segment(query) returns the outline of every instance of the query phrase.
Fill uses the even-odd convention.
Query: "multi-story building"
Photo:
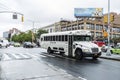
[[[3,32],[3,38],[7,38],[6,39],[10,38],[14,35],[16,34],[16,35],[21,33],[21,31],[15,28],[10,29],[9,31]]]
[[[72,21],[62,20],[53,24],[47,26],[40,29],[48,30],[46,31],[51,32],[56,32],[63,31],[78,30],[90,30],[92,34],[92,37],[95,38],[99,37],[103,37],[103,29],[107,31],[108,29],[108,23],[105,23],[103,19],[102,17],[102,19],[88,18],[81,18],[80,20],[76,21]],[[114,21],[109,23],[110,27],[110,38],[119,37],[120,37],[120,13],[119,15],[115,13],[110,13],[114,15]],[[105,15],[107,15],[106,13]]]
[[[9,37],[9,31],[5,31],[7,32],[3,32],[3,38],[4,38],[8,39]]]

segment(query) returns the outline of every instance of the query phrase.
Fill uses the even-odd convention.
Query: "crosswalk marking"
[[[3,60],[10,60],[11,58],[6,54],[3,55]]]
[[[26,58],[30,58],[32,57],[24,54],[20,54],[22,57]]]
[[[2,60],[4,61],[15,60],[19,60],[30,59],[34,58],[47,57],[47,56],[39,54],[35,54],[25,53],[4,53],[3,56]]]
[[[15,54],[12,54],[15,58],[20,59],[21,57]]]
[[[45,54],[41,54],[44,56],[52,57],[56,57],[53,55]]]
[[[12,53],[14,54],[10,53],[4,53],[3,56],[3,60],[2,58],[3,61],[12,60],[19,60],[26,59],[30,59],[33,58],[29,55],[23,54],[14,53],[16,54]]]

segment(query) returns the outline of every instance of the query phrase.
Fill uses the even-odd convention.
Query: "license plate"
[[[94,54],[94,56],[97,56],[97,54]]]

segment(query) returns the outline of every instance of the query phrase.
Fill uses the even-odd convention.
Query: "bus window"
[[[53,36],[53,41],[55,41],[55,36]]]
[[[59,35],[59,41],[61,41],[61,35]]]
[[[68,37],[69,36],[65,35],[65,41],[68,41]]]
[[[44,38],[44,41],[46,41],[46,35]]]
[[[50,36],[50,41],[52,41],[52,36]]]
[[[56,37],[56,41],[59,41],[59,37],[57,35]]]
[[[64,41],[64,35],[62,35],[62,41]]]
[[[43,38],[41,38],[41,41],[43,41]]]
[[[91,41],[91,37],[89,36],[83,36],[75,35],[74,37],[74,41]]]

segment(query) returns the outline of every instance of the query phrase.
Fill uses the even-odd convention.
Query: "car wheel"
[[[113,54],[113,52],[114,51],[110,50],[111,54]]]

